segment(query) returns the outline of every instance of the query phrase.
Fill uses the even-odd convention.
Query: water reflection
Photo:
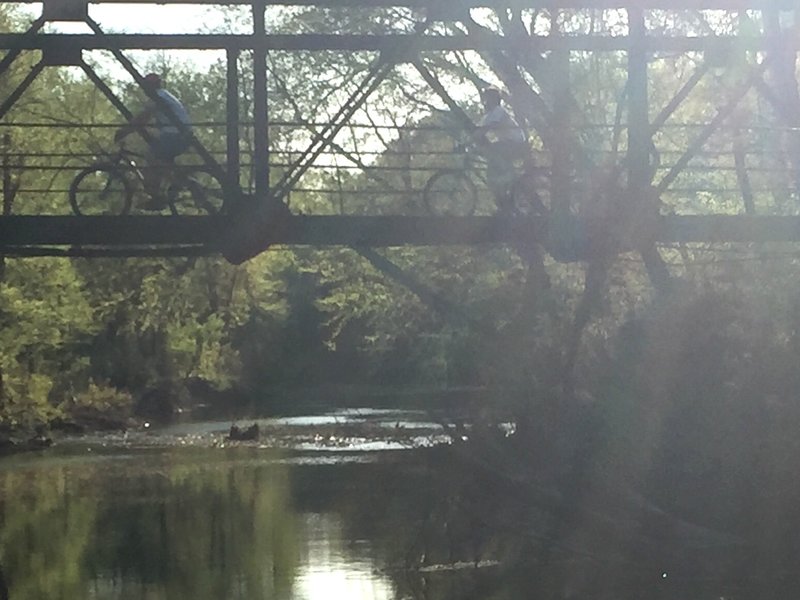
[[[306,600],[329,598],[384,600],[390,600],[395,597],[391,581],[377,573],[372,559],[373,549],[371,544],[365,540],[344,542],[349,538],[341,520],[338,516],[332,514],[310,513],[303,516],[304,534],[306,546],[296,579],[295,598]]]
[[[761,580],[750,584],[757,594],[744,594],[739,574],[747,574],[751,554],[688,545],[670,528],[646,545],[637,520],[623,521],[593,502],[594,512],[563,514],[541,508],[548,497],[458,459],[457,447],[442,447],[426,452],[362,453],[371,460],[305,461],[306,456],[250,447],[224,448],[170,447],[56,448],[37,456],[0,460],[0,577],[5,579],[11,600],[91,599],[104,600],[331,600],[512,600],[535,597],[542,600],[716,599],[722,597],[794,598],[796,594],[780,594],[797,580],[768,582],[777,591],[768,593]]]
[[[15,599],[76,598],[85,595],[86,571],[83,559],[89,551],[90,537],[95,527],[97,508],[92,500],[73,493],[85,485],[86,479],[69,477],[65,467],[41,475],[35,471],[27,470],[4,472],[0,478],[0,494],[2,498],[2,531],[0,535],[1,561],[10,597]]]
[[[98,598],[114,600],[208,599],[289,600],[341,597],[359,600],[393,598],[392,583],[377,574],[368,545],[347,543],[340,516],[299,510],[291,497],[290,466],[277,455],[247,448],[225,450],[173,448],[97,456],[97,452],[69,456],[0,462],[0,560],[11,600]]]

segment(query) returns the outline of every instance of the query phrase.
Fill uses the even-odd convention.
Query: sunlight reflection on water
[[[302,452],[316,452],[337,453],[397,451],[448,443],[449,439],[441,424],[427,419],[425,413],[415,411],[370,409],[342,409],[318,415],[247,419],[242,421],[218,420],[178,423],[164,427],[126,433],[124,439],[115,441],[131,446],[164,446],[187,445],[223,448],[233,445],[248,445],[260,448],[279,448]],[[228,434],[233,424],[244,428],[256,423],[259,428],[258,439],[244,442],[228,440]],[[111,441],[106,434],[105,441]]]
[[[369,557],[372,551],[371,545],[363,540],[349,541],[346,549],[344,543],[347,538],[340,521],[331,514],[307,514],[304,519],[306,538],[306,551],[295,579],[294,600],[321,600],[336,599],[361,600],[389,600],[395,597],[393,586],[390,580],[376,572],[374,563]]]

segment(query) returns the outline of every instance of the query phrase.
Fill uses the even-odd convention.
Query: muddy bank
[[[369,409],[343,409],[318,415],[280,417],[259,419],[186,421],[160,426],[145,422],[135,428],[112,432],[90,432],[58,438],[58,443],[129,447],[162,447],[185,446],[222,448],[236,446],[307,451],[368,452],[387,450],[399,450],[426,447],[449,442],[450,438],[442,425],[428,419],[425,412]]]

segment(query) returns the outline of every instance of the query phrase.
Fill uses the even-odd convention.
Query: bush
[[[66,420],[93,429],[122,429],[126,427],[131,417],[133,405],[133,398],[129,392],[115,388],[105,383],[98,383],[90,381],[87,390],[78,394],[60,406]]]

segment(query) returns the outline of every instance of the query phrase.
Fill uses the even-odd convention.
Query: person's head
[[[158,74],[154,73],[149,73],[143,77],[143,86],[146,91],[154,91],[162,87],[162,82],[161,78]]]
[[[500,104],[502,95],[499,89],[494,87],[486,87],[481,92],[481,99],[483,104],[486,109],[490,109]]]

